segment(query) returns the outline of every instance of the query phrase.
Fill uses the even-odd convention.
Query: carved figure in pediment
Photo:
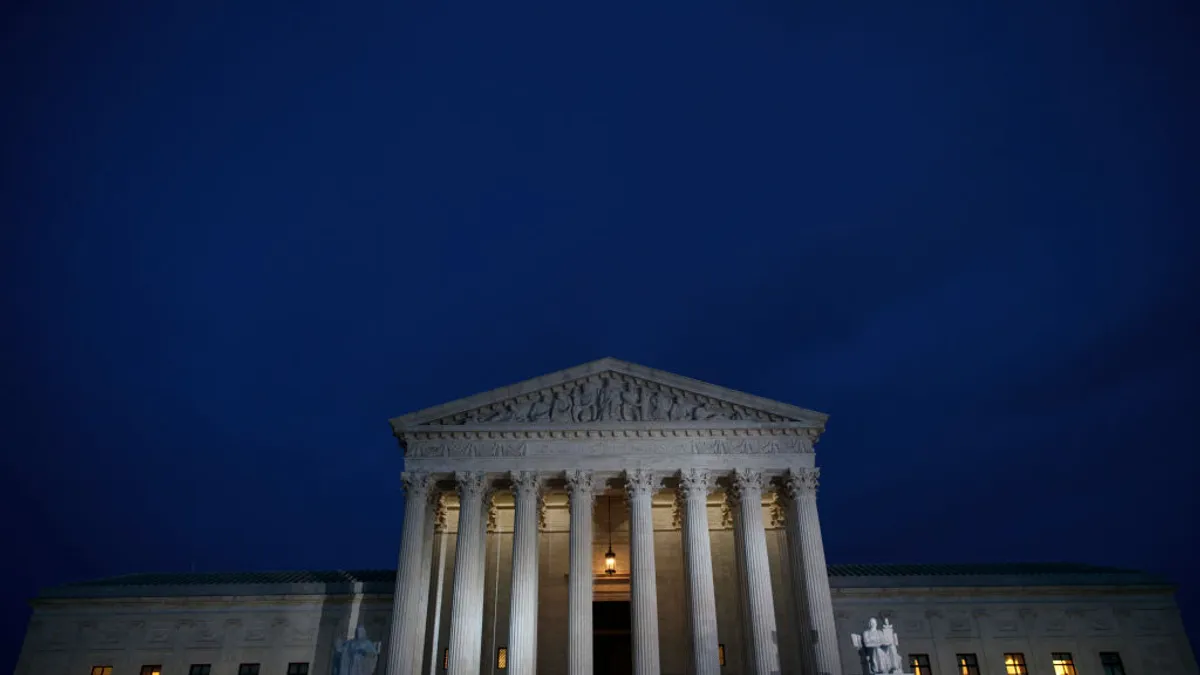
[[[573,404],[569,392],[565,391],[555,391],[552,396],[551,408],[549,414],[550,421],[554,423],[569,423],[573,421]]]
[[[695,406],[690,406],[686,400],[681,396],[676,395],[671,397],[671,402],[668,414],[668,419],[672,421],[680,421],[690,419]]]
[[[599,390],[599,419],[607,421],[612,421],[621,419],[621,384],[613,379],[609,378],[604,378],[601,382],[601,386]]]
[[[574,409],[574,422],[583,423],[597,421],[599,408],[598,391],[585,380],[572,392],[572,402]]]
[[[656,390],[652,390],[645,393],[642,397],[642,419],[649,420],[662,420],[667,419],[669,413],[670,399],[665,393]]]
[[[721,412],[710,409],[702,403],[699,403],[691,410],[691,419],[698,421],[708,420],[719,416]]]
[[[642,418],[642,392],[640,388],[626,383],[619,389],[620,403],[620,419],[627,421],[640,421]]]
[[[541,422],[550,420],[553,403],[551,396],[549,393],[543,391],[534,397],[532,401],[529,403],[527,411],[523,416],[526,421],[533,422]]]

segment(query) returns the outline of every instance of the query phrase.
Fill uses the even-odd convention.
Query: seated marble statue
[[[373,642],[367,638],[365,626],[357,626],[355,638],[348,640],[339,639],[335,646],[335,653],[333,661],[332,675],[374,675],[381,647],[381,642]]]
[[[885,675],[893,673],[904,673],[904,661],[899,651],[898,638],[889,619],[885,619],[884,626],[880,629],[877,620],[873,617],[868,620],[868,629],[861,634],[852,634],[852,642],[863,657],[864,675]]]

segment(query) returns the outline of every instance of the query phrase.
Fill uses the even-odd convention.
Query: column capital
[[[643,469],[636,469],[624,471],[624,479],[627,499],[644,496],[651,496],[662,487],[662,476],[655,472]]]
[[[406,471],[401,474],[401,480],[404,491],[411,495],[423,495],[429,492],[433,486],[432,476],[429,472],[421,471]]]
[[[478,471],[474,472],[460,471],[455,473],[456,491],[460,499],[480,499],[485,497],[490,490],[490,484],[486,472]]]
[[[537,497],[540,499],[542,488],[543,479],[540,473],[532,471],[521,471],[519,472],[510,472],[511,487],[511,491],[515,497]]]
[[[691,468],[680,471],[680,475],[678,491],[685,500],[695,498],[705,499],[713,490],[715,484],[711,472],[706,469]]]
[[[592,471],[580,470],[570,470],[565,473],[565,479],[568,491],[572,498],[580,498],[593,499],[598,487],[598,483]]]
[[[738,504],[749,495],[756,494],[760,500],[765,481],[761,471],[752,470],[736,469],[731,476],[730,489],[727,493],[727,498]]]
[[[795,499],[808,494],[815,494],[818,488],[820,470],[816,468],[797,469],[789,470],[783,480],[783,491],[786,498]]]

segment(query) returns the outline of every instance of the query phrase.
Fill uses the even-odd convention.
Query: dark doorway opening
[[[632,675],[631,615],[629,601],[606,601],[593,603],[594,656],[594,675]]]

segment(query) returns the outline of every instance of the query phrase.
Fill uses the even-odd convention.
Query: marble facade
[[[38,599],[17,675],[83,673],[102,662],[114,665],[113,675],[138,672],[142,664],[162,664],[164,673],[188,673],[190,664],[213,664],[209,675],[236,675],[239,663],[264,663],[261,675],[284,672],[290,662],[328,674],[333,645],[364,627],[367,639],[382,642],[377,673],[399,675],[605,675],[594,671],[594,602],[629,602],[630,669],[634,675],[858,675],[863,669],[849,636],[874,615],[890,619],[902,636],[901,653],[928,656],[932,675],[956,675],[956,656],[969,649],[980,658],[977,675],[1006,675],[1003,654],[1027,654],[1030,674],[1055,675],[1050,654],[1074,652],[1081,675],[1106,675],[1097,662],[1099,652],[1127,654],[1132,673],[1153,662],[1156,674],[1197,673],[1168,585],[1142,576],[1010,575],[1000,582],[983,576],[835,575],[827,565],[821,535],[814,447],[824,429],[826,415],[616,360],[605,359],[393,419],[391,427],[405,453],[405,517],[394,573],[344,573],[345,578],[223,586],[216,577],[208,583],[90,586],[51,592]],[[604,555],[611,544],[616,568],[606,573]]]

